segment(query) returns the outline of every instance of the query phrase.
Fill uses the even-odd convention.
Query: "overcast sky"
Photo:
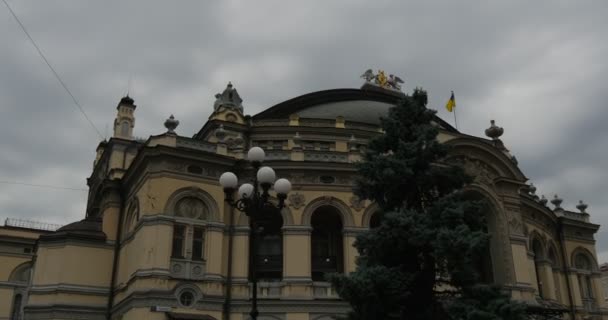
[[[382,69],[404,78],[406,92],[419,85],[429,90],[430,106],[439,110],[439,116],[453,124],[453,116],[443,108],[451,90],[455,90],[460,131],[480,137],[492,118],[506,130],[502,139],[518,160],[523,171],[538,188],[538,194],[563,196],[565,208],[572,210],[580,198],[588,203],[592,221],[608,226],[608,156],[608,94],[605,87],[608,70],[608,5],[604,2],[566,1],[506,1],[500,2],[426,1],[421,5],[396,1],[179,1],[53,1],[7,0],[103,136],[111,134],[116,104],[129,88],[137,105],[135,135],[143,137],[164,132],[163,121],[172,113],[181,122],[177,133],[190,137],[204,124],[212,109],[215,95],[231,80],[244,100],[245,113],[253,114],[284,100],[313,91],[336,88],[357,88],[363,83],[359,77],[367,68]],[[0,111],[0,218],[15,217],[63,224],[84,218],[86,191],[55,189],[9,184],[14,182],[86,189],[99,138],[51,73],[5,6],[0,2]],[[601,262],[608,261],[608,234],[603,227],[596,237]]]

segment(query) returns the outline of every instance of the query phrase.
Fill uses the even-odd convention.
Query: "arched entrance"
[[[283,242],[282,233],[283,219],[281,214],[276,210],[269,209],[266,213],[265,216],[258,220],[259,228],[258,232],[256,261],[257,277],[260,281],[279,281],[282,279],[283,263]]]
[[[329,205],[325,205],[316,209],[313,213],[311,219],[312,232],[311,237],[311,268],[313,281],[324,281],[327,274],[339,272],[343,272],[343,240],[342,236],[343,224],[340,214],[337,208]]]

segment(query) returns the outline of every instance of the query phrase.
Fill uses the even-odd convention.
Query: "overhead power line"
[[[37,184],[18,182],[12,181],[8,181],[0,180],[0,184],[5,184],[18,185],[36,187],[44,188],[57,189],[69,190],[80,191],[88,191],[87,189],[81,188],[76,188],[60,186],[52,185]]]
[[[100,132],[89,118],[80,104],[56,71],[52,66],[40,49],[23,24],[9,5],[6,0],[2,0],[14,18],[33,45],[48,67],[64,89],[71,98],[74,103],[80,111],[84,117],[102,140],[104,139],[103,135]]]

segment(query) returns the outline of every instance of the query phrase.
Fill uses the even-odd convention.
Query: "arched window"
[[[20,320],[21,318],[21,309],[23,297],[20,293],[14,296],[11,315],[11,320]]]
[[[485,220],[485,224],[482,230],[491,236],[484,253],[477,257],[475,262],[479,280],[482,283],[491,284],[495,282],[494,275],[494,268],[492,259],[498,253],[495,252],[497,243],[496,234],[496,222],[495,222],[497,214],[486,197],[481,193],[473,191],[470,191],[466,193],[465,199],[471,201],[480,202],[482,205],[482,210]]]
[[[204,240],[204,231],[202,226],[197,226],[190,224],[181,223],[174,226],[172,249],[172,257],[177,258],[190,258],[193,260],[203,260]],[[189,219],[206,220],[208,209],[204,202],[199,198],[192,196],[186,196],[176,202],[174,210],[175,216]],[[186,256],[186,245],[190,243],[191,252],[191,256]]]
[[[174,224],[171,257],[181,259],[204,260],[204,245],[205,237],[204,226],[199,223],[207,220],[209,215],[209,208],[205,202],[196,196],[187,195],[180,198],[174,203],[173,210],[174,216],[180,218],[178,223]],[[191,250],[187,250],[188,246]]]
[[[541,242],[536,238],[532,240],[532,249],[534,256],[534,266],[538,289],[538,293],[541,298],[543,298],[543,284],[541,276],[542,272],[540,264],[544,256],[543,254],[543,250]]]
[[[317,208],[313,213],[311,219],[312,230],[311,241],[311,261],[312,277],[313,281],[325,281],[325,274],[339,272],[343,272],[343,247],[342,234],[343,224],[338,209],[332,206],[327,205]]]
[[[28,283],[30,279],[31,273],[31,264],[28,262],[20,265],[13,270],[9,278],[10,283],[11,282],[17,282]]]
[[[258,237],[256,261],[257,265],[257,278],[261,280],[272,281],[280,280],[282,278],[283,262],[283,243],[281,229],[283,225],[283,220],[281,214],[276,210],[269,210],[263,218],[258,220],[258,225],[260,230]]]
[[[554,246],[550,244],[548,251],[548,259],[551,265],[554,285],[554,291],[556,299],[561,302],[561,296],[560,277],[559,264],[557,252]]]
[[[376,228],[380,226],[381,220],[381,213],[377,211],[378,212],[373,213],[370,219],[370,221],[369,225],[370,229]]]
[[[121,136],[126,137],[130,136],[129,135],[129,129],[130,125],[129,124],[127,121],[123,121],[121,124]]]
[[[579,285],[581,293],[581,297],[584,299],[594,299],[592,280],[591,279],[592,263],[590,258],[584,253],[581,252],[576,254],[574,261],[575,267],[578,271],[578,275]]]

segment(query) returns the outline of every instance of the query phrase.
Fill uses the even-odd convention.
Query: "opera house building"
[[[310,93],[286,100],[251,116],[245,114],[241,97],[231,84],[209,101],[207,110],[214,110],[198,132],[180,132],[179,121],[196,121],[171,116],[157,134],[141,140],[134,137],[136,104],[128,95],[118,102],[113,137],[99,144],[88,184],[88,202],[82,220],[57,228],[42,227],[9,219],[0,230],[0,319],[214,319],[249,320],[252,293],[251,273],[256,273],[258,320],[327,320],[346,313],[350,307],[340,299],[324,275],[354,271],[357,252],[352,245],[358,235],[378,224],[377,206],[352,194],[356,167],[370,139],[382,133],[379,119],[404,96],[401,91],[367,82],[359,89],[334,89]],[[466,188],[474,196],[491,204],[486,215],[491,238],[486,277],[539,313],[567,319],[608,319],[597,260],[594,236],[600,225],[591,223],[584,202],[571,211],[561,207],[561,198],[539,196],[501,140],[502,129],[492,122],[483,138],[464,134],[437,117],[438,140],[452,146],[450,157],[459,162],[476,180]],[[256,231],[256,246],[249,247],[250,226],[247,215],[229,204],[218,177],[226,171],[235,172],[240,183],[252,181],[256,173],[247,160],[248,149],[258,146],[264,150],[264,165],[274,169],[277,178],[288,178],[292,187],[276,214],[265,217],[267,227]],[[280,198],[271,188],[268,201],[277,202]]]

